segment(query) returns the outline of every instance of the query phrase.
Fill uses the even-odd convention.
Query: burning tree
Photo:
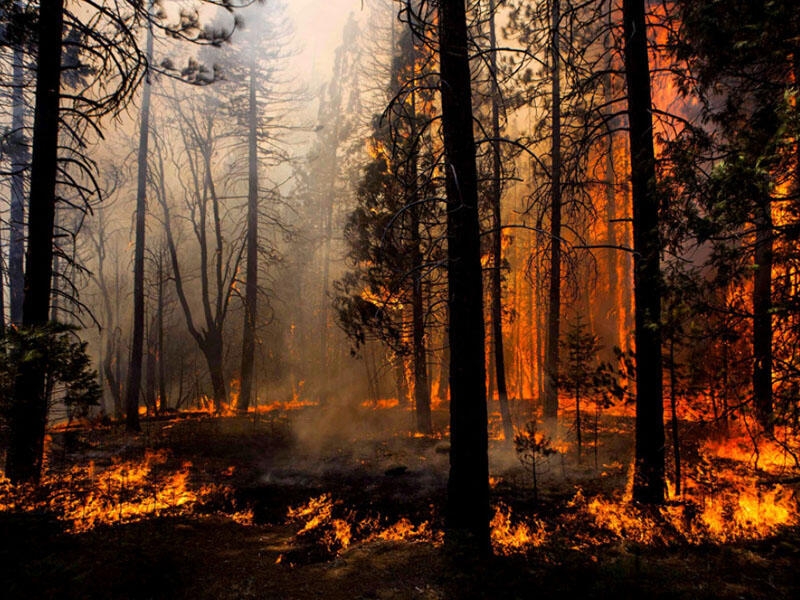
[[[729,4],[714,2],[701,6],[677,2],[680,27],[674,41],[675,56],[690,63],[692,78],[684,71],[679,80],[683,89],[697,94],[703,105],[703,124],[688,130],[673,146],[674,170],[688,223],[689,243],[709,256],[705,261],[709,283],[717,288],[711,303],[714,311],[736,324],[732,336],[749,340],[750,386],[753,412],[763,432],[772,432],[774,425],[795,412],[795,389],[789,382],[797,377],[796,359],[786,340],[796,338],[796,301],[792,282],[796,268],[797,193],[798,187],[796,141],[798,126],[796,90],[798,72],[797,14],[790,2],[775,2],[763,7],[740,2]],[[730,334],[720,339],[724,351],[729,346]]]
[[[366,168],[358,193],[359,205],[351,214],[345,228],[345,236],[350,246],[349,257],[357,269],[338,282],[339,297],[337,301],[341,322],[357,345],[364,344],[367,334],[375,335],[401,356],[411,355],[417,431],[432,433],[430,390],[426,339],[429,335],[441,244],[441,211],[434,174],[437,165],[430,128],[435,116],[431,77],[433,56],[421,44],[413,31],[421,25],[420,17],[409,10],[409,22],[400,35],[397,54],[392,56],[389,91],[391,100],[384,114],[376,117],[370,148],[373,160]]]

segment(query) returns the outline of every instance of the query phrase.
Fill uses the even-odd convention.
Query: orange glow
[[[397,408],[400,404],[398,398],[382,398],[384,399],[368,400],[364,401],[360,404],[362,408],[376,409],[388,409]]]
[[[498,554],[506,556],[524,553],[534,548],[542,546],[547,540],[547,533],[542,522],[535,520],[530,524],[521,521],[516,523],[512,522],[511,509],[505,505],[501,504],[496,507],[494,515],[490,523],[491,533],[491,540],[494,551]]]
[[[250,407],[249,412],[267,413],[280,410],[281,411],[291,411],[298,410],[309,407],[318,406],[318,403],[308,400],[301,400],[296,398],[289,401],[277,401],[255,407]]]
[[[241,391],[241,381],[238,377],[231,380],[229,388],[230,389],[229,398],[229,407],[239,407],[239,399]]]
[[[193,486],[190,481],[192,463],[187,461],[179,467],[167,467],[169,452],[147,450],[142,461],[116,461],[108,467],[99,469],[93,461],[86,466],[75,466],[65,473],[45,475],[38,491],[28,486],[13,486],[5,479],[0,479],[0,510],[50,511],[67,524],[67,531],[74,533],[89,531],[99,526],[134,522],[163,515],[190,514],[194,508],[214,494],[226,493],[224,489],[214,486]],[[253,518],[250,511],[234,514],[236,522],[247,523]]]
[[[385,541],[409,541],[441,543],[442,539],[442,533],[431,528],[430,523],[426,521],[418,525],[414,525],[408,518],[403,517],[395,523],[384,529],[379,529],[367,537],[366,541],[382,540]]]
[[[705,441],[701,448],[701,453],[707,456],[736,461],[755,469],[761,469],[769,471],[778,471],[797,466],[793,456],[799,449],[797,440],[784,432],[785,440],[782,444],[770,439],[754,439],[745,431],[738,431],[730,427],[725,439],[710,439]],[[780,434],[781,430],[775,430],[776,435]]]
[[[373,517],[357,520],[354,511],[347,509],[337,510],[344,516],[335,518],[334,509],[342,503],[334,500],[330,494],[326,493],[317,497],[311,498],[304,504],[287,510],[287,520],[303,526],[294,534],[298,537],[313,535],[330,552],[336,554],[347,549],[355,542],[392,541],[441,543],[443,536],[442,532],[435,531],[427,521],[415,526],[409,519],[403,517],[391,525],[382,526],[380,517]]]
[[[641,509],[623,498],[612,499],[597,497],[586,499],[579,489],[569,506],[591,517],[598,528],[612,538],[648,545],[668,543],[676,539],[690,544],[721,543],[763,539],[773,534],[781,527],[797,525],[798,504],[793,493],[779,486],[769,491],[760,490],[755,479],[748,481],[737,479],[738,487],[730,487],[705,494],[696,485],[683,502],[660,507],[654,512]],[[581,539],[586,546],[610,541],[601,534]]]

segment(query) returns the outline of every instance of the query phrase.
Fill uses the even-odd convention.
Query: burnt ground
[[[49,456],[50,470],[61,471],[92,461],[98,471],[119,458],[142,460],[146,448],[164,449],[168,458],[163,470],[191,463],[191,486],[218,486],[188,511],[164,511],[137,522],[119,522],[72,534],[58,515],[56,499],[32,512],[0,511],[0,595],[4,598],[234,599],[238,598],[323,599],[600,598],[656,598],[795,599],[800,591],[800,528],[782,527],[763,539],[722,543],[689,543],[666,534],[649,543],[610,533],[585,520],[572,501],[579,486],[585,496],[618,494],[625,487],[632,449],[631,420],[621,417],[606,419],[600,429],[596,467],[591,432],[579,463],[574,446],[539,465],[537,494],[534,500],[531,474],[501,442],[492,442],[493,502],[511,507],[514,515],[541,520],[550,535],[542,546],[487,560],[453,554],[430,537],[403,541],[380,539],[374,534],[403,518],[430,531],[441,531],[447,474],[447,440],[396,433],[409,430],[410,413],[398,409],[377,411],[336,406],[249,417],[212,418],[198,415],[147,421],[140,436],[127,436],[115,427],[94,427],[54,433]],[[288,510],[325,495],[330,501],[333,518],[351,522],[353,537],[348,547],[324,541],[331,523],[301,534],[303,523],[286,518]],[[703,432],[688,428],[685,455],[697,458],[691,439]],[[230,517],[241,510],[251,512],[250,522],[243,525]],[[787,489],[796,477],[788,472],[781,477]],[[444,429],[447,415],[437,412],[437,427]]]

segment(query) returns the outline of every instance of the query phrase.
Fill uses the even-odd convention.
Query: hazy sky
[[[327,79],[331,74],[333,51],[342,41],[342,31],[349,14],[354,13],[357,18],[366,16],[368,0],[363,0],[365,7],[362,12],[362,0],[288,0],[288,11],[295,23],[297,43],[302,47],[303,53],[298,62],[313,79]]]

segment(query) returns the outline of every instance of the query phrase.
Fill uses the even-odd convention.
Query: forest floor
[[[796,599],[800,590],[800,529],[797,512],[799,472],[793,465],[757,470],[728,458],[709,458],[701,449],[709,431],[698,423],[684,425],[684,468],[694,499],[673,500],[664,512],[633,509],[624,499],[632,455],[632,419],[624,416],[604,416],[597,431],[596,456],[593,432],[587,436],[581,462],[569,432],[560,452],[538,462],[536,494],[531,472],[502,441],[490,442],[495,555],[488,560],[452,555],[441,542],[448,462],[447,439],[408,435],[412,414],[402,408],[310,407],[246,417],[214,417],[196,414],[143,421],[143,433],[132,436],[113,426],[80,427],[51,433],[46,484],[35,491],[4,487],[0,496],[0,594],[3,598],[148,599],[380,599],[653,598]],[[713,504],[738,486],[742,492],[731,501]],[[447,414],[436,412],[436,425],[443,431]]]

